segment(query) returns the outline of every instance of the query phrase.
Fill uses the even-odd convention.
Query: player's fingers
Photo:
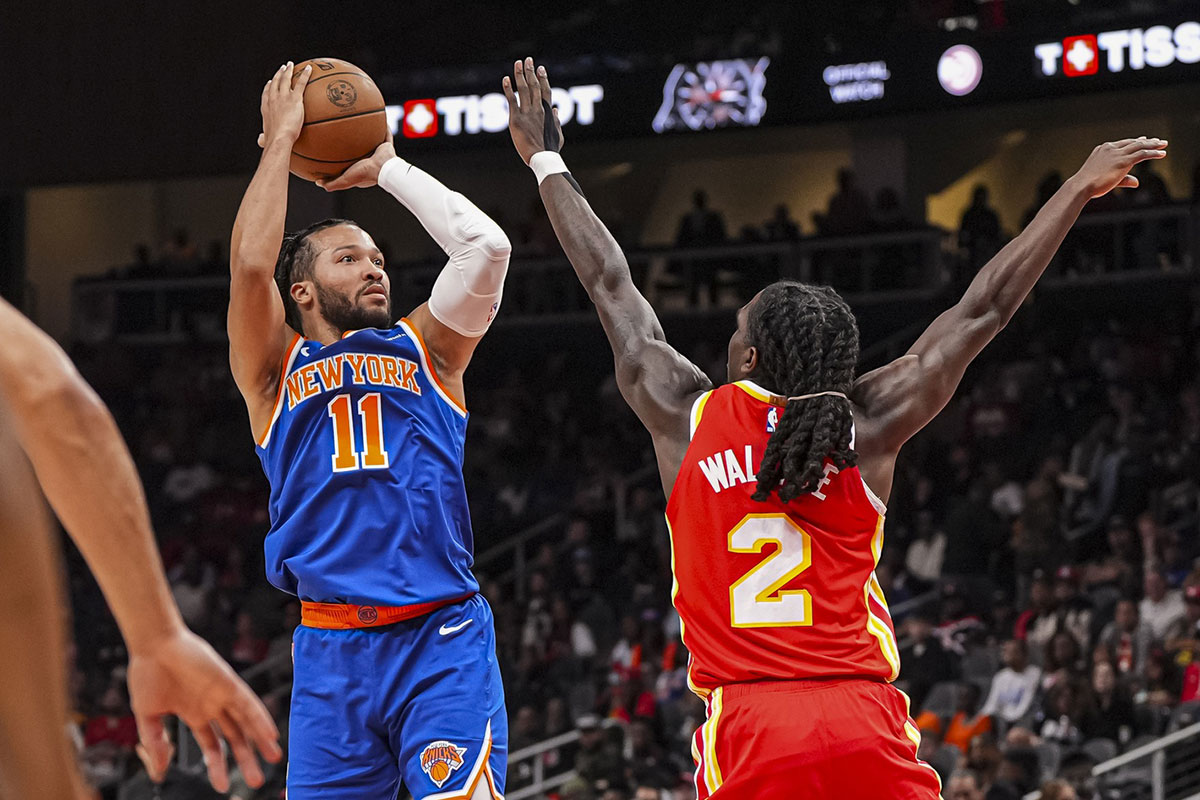
[[[512,87],[512,80],[506,75],[502,81],[502,88],[505,96],[508,102],[510,114],[510,119],[517,109],[517,99]]]
[[[235,759],[241,769],[243,777],[252,788],[259,788],[265,780],[256,756],[248,741],[246,736],[238,722],[227,712],[223,712],[220,719],[219,726],[222,733],[230,745]]]
[[[146,767],[147,771],[154,782],[160,781],[165,773],[171,756],[171,746],[160,717],[137,715],[136,720],[139,737],[138,753]]]
[[[260,699],[247,689],[242,689],[239,693],[241,697],[235,697],[233,702],[229,704],[226,710],[264,757],[272,763],[277,762],[282,758],[282,751],[278,741],[279,732],[274,721]]]
[[[536,76],[533,59],[528,56],[524,61],[522,67],[527,85],[529,86],[531,99],[535,104],[540,102],[541,98],[541,88]]]
[[[520,107],[526,110],[530,108],[530,91],[525,76],[523,65],[521,61],[516,61],[514,64],[514,82],[517,92]]]
[[[262,149],[265,145],[265,133],[260,133],[257,138],[257,145]]]
[[[536,72],[538,84],[540,85],[542,96],[547,102],[551,102],[552,96],[552,91],[545,66],[539,66]]]
[[[303,93],[312,73],[312,65],[308,63],[300,72],[296,74],[295,83],[291,87],[293,92]]]
[[[1130,175],[1126,175],[1117,185],[1118,188],[1137,188],[1139,185],[1139,181],[1137,177]]]
[[[1136,152],[1136,162],[1147,160],[1155,160],[1165,158],[1167,154],[1166,149],[1153,149],[1147,148]]]
[[[207,769],[210,783],[217,792],[227,792],[229,785],[228,770],[219,738],[208,721],[202,720],[184,720],[192,731],[199,746]]]

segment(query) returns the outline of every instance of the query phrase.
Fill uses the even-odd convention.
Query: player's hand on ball
[[[1144,137],[1126,139],[1098,145],[1074,177],[1081,181],[1090,197],[1099,197],[1116,188],[1136,188],[1139,184],[1138,179],[1128,173],[1137,164],[1144,161],[1164,158],[1166,154],[1167,140]]]
[[[257,788],[264,780],[254,749],[270,762],[278,762],[282,756],[276,726],[260,700],[207,643],[189,631],[181,630],[163,637],[144,650],[131,652],[128,673],[131,705],[136,720],[140,742],[139,752],[152,778],[162,779],[172,753],[163,722],[165,715],[177,715],[192,731],[203,753],[211,784],[219,792],[227,791],[229,784],[228,770],[221,742],[222,737],[228,742],[248,784]]]
[[[392,135],[389,131],[387,141],[379,145],[371,156],[354,163],[335,179],[325,181],[317,180],[316,184],[327,191],[337,191],[352,188],[367,188],[377,184],[380,171],[387,162],[396,156]]]
[[[529,164],[531,157],[538,152],[550,150],[559,153],[564,143],[564,139],[556,108],[551,108],[552,93],[545,66],[535,67],[533,59],[528,57],[523,61],[514,62],[514,73],[511,79],[506,76],[501,83],[509,105],[510,120],[509,129],[515,146],[525,163]]]
[[[259,147],[265,147],[275,142],[285,143],[290,149],[299,136],[304,123],[304,91],[312,71],[311,64],[296,74],[293,63],[289,61],[280,67],[264,87],[260,107],[263,120],[263,132],[259,137]]]

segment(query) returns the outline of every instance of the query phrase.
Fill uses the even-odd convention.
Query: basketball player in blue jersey
[[[262,157],[239,210],[232,235],[229,328],[233,376],[246,402],[264,470],[269,480],[271,528],[265,542],[268,577],[275,586],[302,599],[302,623],[294,635],[295,680],[291,707],[288,800],[393,798],[402,783],[417,800],[502,797],[508,730],[491,613],[471,572],[473,540],[461,468],[466,424],[462,375],[499,306],[511,246],[499,227],[465,198],[396,156],[390,141],[323,188],[332,190],[379,185],[409,209],[450,257],[427,302],[393,325],[389,281],[379,249],[364,229],[347,220],[326,220],[284,236],[289,156],[303,124],[303,90],[310,72],[283,65],[262,92]]]

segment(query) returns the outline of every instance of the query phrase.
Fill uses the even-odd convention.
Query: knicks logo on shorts
[[[467,752],[467,748],[459,747],[445,740],[441,740],[432,743],[425,747],[420,756],[421,767],[439,789],[443,786],[453,772],[463,766],[464,762],[463,756]]]

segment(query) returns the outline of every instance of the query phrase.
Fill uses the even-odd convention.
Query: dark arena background
[[[1169,157],[1137,167],[1140,185],[1090,202],[1027,303],[971,367],[950,405],[900,452],[877,575],[890,604],[922,756],[940,772],[947,800],[1041,797],[1183,799],[1200,795],[1200,4],[1191,0],[851,0],[847,2],[357,2],[50,2],[5,11],[6,110],[0,118],[0,292],[61,343],[116,416],[144,482],[165,567],[183,616],[263,697],[286,738],[297,600],[270,587],[262,573],[269,493],[228,363],[229,239],[235,212],[257,162],[261,86],[282,61],[335,56],[364,67],[383,91],[398,153],[469,197],[506,231],[514,248],[501,312],[466,375],[471,412],[464,468],[475,534],[475,570],[493,611],[510,721],[507,799],[695,799],[691,738],[706,710],[687,688],[662,495],[649,438],[618,392],[605,335],[547,220],[534,180],[511,146],[500,79],[528,54],[550,68],[573,174],[626,251],[636,284],[657,310],[669,340],[720,384],[737,308],[779,277],[832,285],[849,301],[861,328],[863,372],[897,357],[1103,141],[1146,135],[1170,140]],[[86,777],[104,798],[208,798],[198,751],[183,731],[171,783],[154,793],[133,750],[122,640],[93,578],[64,536],[70,601],[72,730]],[[377,189],[330,193],[292,178],[288,229],[328,216],[358,219],[382,244],[398,311],[423,303],[445,259],[416,221]],[[284,767],[273,765],[261,790],[235,780],[229,798],[283,798]]]

